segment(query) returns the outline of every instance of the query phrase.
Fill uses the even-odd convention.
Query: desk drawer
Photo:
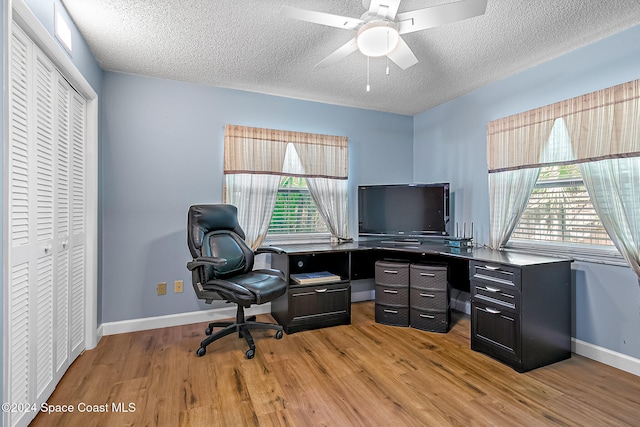
[[[469,264],[470,272],[470,279],[473,280],[499,284],[503,286],[511,286],[520,289],[521,285],[521,272],[520,268],[500,264],[496,264],[473,261]]]
[[[520,301],[520,292],[516,289],[506,287],[498,286],[491,282],[472,280],[471,283],[471,295],[473,299],[483,300],[489,303],[498,304],[501,306],[514,310],[519,310]]]
[[[405,286],[399,286],[383,285],[375,284],[375,303],[387,305],[407,307],[409,304],[409,288]]]
[[[378,323],[395,326],[402,326],[406,327],[409,326],[409,307],[400,307],[388,306],[379,304],[375,304],[375,321]]]
[[[419,310],[411,307],[410,314],[410,324],[412,328],[418,329],[426,331],[444,333],[448,332],[450,323],[450,314],[449,310],[442,312],[434,312]]]
[[[396,285],[409,286],[409,262],[381,261],[383,260],[375,262],[375,281],[376,285]]]
[[[445,311],[449,305],[449,301],[448,292],[445,290],[438,290],[418,289],[412,287],[410,291],[410,306],[417,309],[424,310]]]
[[[472,305],[472,317],[471,322],[472,326],[471,347],[474,350],[480,351],[502,360],[507,360],[518,361],[520,357],[520,316],[509,311],[504,311],[499,308],[473,300]]]
[[[447,266],[441,266],[417,264],[411,264],[410,269],[410,285],[412,288],[433,289],[438,289],[443,290],[447,288]]]
[[[313,316],[323,316],[335,314],[350,313],[350,301],[351,293],[350,282],[346,281],[333,284],[328,284],[312,286],[302,286],[290,289],[291,306],[290,308],[293,319],[297,319]]]

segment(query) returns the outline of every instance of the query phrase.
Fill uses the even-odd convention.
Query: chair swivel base
[[[239,305],[236,317],[236,322],[211,322],[205,332],[208,337],[200,343],[200,347],[196,350],[196,355],[200,357],[206,355],[206,347],[211,343],[223,337],[237,332],[240,338],[244,337],[249,347],[245,354],[246,359],[252,359],[255,355],[255,344],[250,332],[251,329],[258,330],[276,330],[275,338],[280,340],[283,336],[283,326],[275,324],[259,322],[255,321],[256,317],[252,316],[245,320],[243,307]],[[224,328],[214,333],[213,329],[217,327]]]

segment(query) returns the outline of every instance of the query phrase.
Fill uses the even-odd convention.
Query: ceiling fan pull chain
[[[386,75],[388,76],[390,72],[389,67],[389,59],[388,55],[385,56],[386,60]],[[391,33],[387,32],[387,51],[390,52],[390,48],[389,50],[390,44],[390,34]]]
[[[370,84],[369,77],[370,73],[369,62],[370,58],[371,57],[367,56],[367,80],[366,91],[369,92],[370,92]]]

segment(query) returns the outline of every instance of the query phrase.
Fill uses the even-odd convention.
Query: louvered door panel
[[[53,204],[54,190],[53,167],[54,163],[53,146],[53,68],[49,60],[36,49],[35,62],[35,110],[36,114],[35,121],[36,156],[37,162],[36,168],[37,184],[37,235],[38,241],[51,243],[53,236]]]
[[[12,247],[24,246],[29,244],[29,197],[30,185],[29,174],[28,115],[27,107],[28,103],[28,58],[31,54],[29,41],[19,35],[14,35],[12,39],[11,84],[12,90],[10,96],[10,138],[11,142],[10,155],[10,171],[9,175],[10,183],[10,239]]]
[[[85,256],[85,248],[86,182],[86,143],[86,101],[74,91],[71,93],[70,108],[70,146],[71,174],[70,189],[71,211],[70,215],[71,220],[70,293],[70,312],[71,354],[72,360],[82,351],[85,338],[84,320],[85,316],[85,288],[86,284],[85,267],[86,263]]]
[[[69,356],[70,347],[69,338],[69,265],[70,213],[70,149],[69,116],[70,93],[72,90],[67,81],[58,74],[57,79],[56,141],[57,153],[57,160],[56,177],[57,181],[56,194],[56,230],[57,238],[56,293],[55,326],[54,330],[55,338],[55,362],[56,378],[60,378],[70,363]]]
[[[46,400],[53,388],[53,309],[55,278],[53,269],[54,247],[54,174],[54,114],[53,103],[55,86],[53,81],[54,71],[53,64],[35,47],[34,52],[35,123],[36,179],[36,204],[37,208],[35,221],[38,246],[36,300],[37,313],[35,317],[35,332],[36,342],[31,344],[35,355],[36,401]]]
[[[9,296],[10,300],[8,305],[9,313],[9,359],[9,374],[5,381],[9,381],[9,396],[5,396],[6,401],[18,403],[30,403],[30,378],[31,370],[29,366],[29,345],[31,338],[29,327],[30,300],[29,295],[29,263],[22,263],[12,266],[11,271]],[[9,425],[14,426],[27,416],[23,413],[9,413]]]
[[[35,297],[37,302],[36,325],[35,335],[36,341],[31,345],[37,347],[34,353],[36,357],[35,369],[36,377],[36,394],[38,397],[47,392],[52,385],[53,375],[53,284],[54,277],[53,274],[52,255],[48,254],[39,258],[37,262],[37,284]]]
[[[31,71],[32,43],[22,32],[16,32],[12,34],[11,47],[9,110],[9,220],[8,226],[10,249],[7,255],[10,271],[8,287],[7,316],[9,323],[7,327],[9,348],[7,365],[8,396],[4,396],[4,401],[14,403],[32,403],[32,376],[30,343],[34,341],[31,325],[31,318],[35,310],[32,306],[31,281],[33,277],[33,228],[31,220],[35,211],[32,194],[35,187],[32,177],[35,163],[30,142],[31,124],[30,106],[32,101],[31,86]],[[30,419],[29,415],[24,413],[6,413],[5,418],[9,426],[26,425]]]

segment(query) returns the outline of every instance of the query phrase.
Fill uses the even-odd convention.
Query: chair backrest
[[[234,205],[220,204],[211,204],[207,205],[194,205],[189,208],[187,230],[187,243],[193,258],[202,257],[218,257],[227,259],[226,265],[217,267],[205,267],[194,270],[199,276],[198,281],[204,283],[212,279],[224,279],[249,272],[253,269],[254,259],[254,253],[244,240],[245,234],[237,221],[237,209]]]

